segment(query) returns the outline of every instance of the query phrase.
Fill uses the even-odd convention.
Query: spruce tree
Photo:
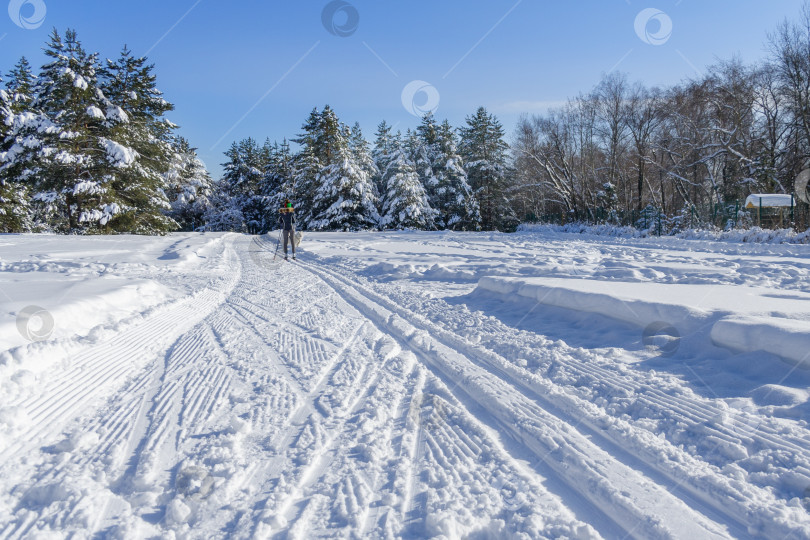
[[[168,170],[164,175],[166,191],[171,207],[169,216],[177,222],[182,231],[193,231],[204,225],[206,214],[212,205],[211,201],[214,185],[210,175],[205,166],[196,154],[196,149],[191,147],[188,141],[181,137],[177,137],[174,143],[173,157]]]
[[[315,217],[314,212],[314,196],[318,186],[318,175],[322,167],[320,162],[316,156],[313,148],[306,147],[293,158],[293,178],[294,196],[291,200],[297,210],[296,219],[302,229],[309,229]]]
[[[379,198],[381,192],[377,188],[374,182],[374,178],[382,174],[378,169],[374,159],[368,142],[363,136],[359,123],[355,123],[351,130],[349,141],[351,151],[358,166],[366,172],[367,176],[371,179],[374,190],[375,197]]]
[[[312,201],[312,219],[309,224],[312,228],[322,230],[356,230],[374,228],[378,222],[377,200],[368,172],[356,160],[350,145],[351,131],[341,123],[332,109],[327,104],[320,115],[320,124],[317,133],[315,152],[322,166],[315,180],[316,189]]]
[[[175,156],[175,148],[172,143],[174,126],[164,118],[165,114],[174,110],[174,106],[165,100],[162,94],[156,87],[156,77],[153,72],[154,68],[144,57],[135,58],[126,45],[115,62],[108,60],[105,68],[101,72],[101,89],[108,100],[106,116],[117,121],[111,131],[116,140],[135,152],[136,158],[130,166],[124,167],[117,165],[112,185],[123,207],[120,213],[113,222],[115,230],[143,234],[161,234],[177,228],[178,224],[170,216],[172,207],[165,193],[165,179],[171,162],[185,159],[183,155]],[[181,152],[188,150],[187,144],[185,148],[177,148]]]
[[[481,218],[479,205],[469,183],[463,160],[458,153],[456,135],[449,123],[445,120],[438,130],[437,151],[434,156],[434,170],[439,183],[435,193],[436,201],[434,206],[440,213],[442,223],[445,228],[456,230],[476,231],[481,229]]]
[[[320,230],[335,230],[350,231],[374,228],[379,221],[377,202],[371,181],[366,172],[357,165],[347,143],[339,144],[332,152],[333,162],[320,170],[317,180],[318,187],[313,198],[313,219],[310,224],[312,228]]]
[[[378,125],[372,156],[376,169],[376,173],[372,179],[377,192],[383,198],[386,188],[383,177],[388,166],[397,151],[400,142],[392,132],[392,128],[384,121]]]
[[[244,232],[245,228],[245,220],[240,207],[238,199],[231,194],[230,187],[223,178],[218,181],[214,182],[212,195],[209,201],[209,205],[205,212],[204,218],[206,231],[215,232],[229,231],[238,232]]]
[[[382,208],[382,216],[380,220],[380,227],[399,229],[407,228],[428,229],[433,228],[433,217],[434,213],[429,204],[425,190],[405,149],[400,147],[392,155],[384,175],[386,186]]]
[[[489,114],[484,107],[480,107],[474,115],[466,117],[466,126],[460,129],[461,136],[460,153],[466,166],[469,182],[480,205],[483,228],[487,230],[507,229],[515,226],[518,222],[509,206],[506,194],[509,185],[509,171],[507,163],[507,155],[508,145],[505,141],[504,131],[500,123],[494,116]]]
[[[294,180],[295,176],[294,161],[289,144],[285,138],[281,145],[274,144],[266,168],[261,190],[267,202],[266,206],[271,217],[275,217],[275,211],[283,206],[285,200],[295,201],[295,189]]]
[[[298,211],[297,219],[303,229],[309,228],[310,222],[314,219],[313,210],[314,195],[317,189],[317,178],[322,165],[321,155],[322,157],[321,113],[314,107],[303,125],[301,134],[292,141],[301,146],[301,151],[294,157],[294,190],[295,196],[292,202]]]
[[[411,156],[420,179],[425,189],[431,206],[435,211],[435,223],[438,228],[445,228],[441,209],[442,202],[439,192],[440,180],[437,176],[434,162],[437,161],[439,151],[438,146],[438,127],[431,112],[424,116],[420,125],[415,132],[409,135]]]
[[[253,234],[257,234],[268,230],[270,217],[266,199],[261,192],[264,173],[270,153],[269,143],[261,148],[253,138],[248,138],[238,143],[234,143],[225,154],[228,160],[223,166],[225,170],[222,182],[225,187],[225,191],[234,199],[244,219],[244,224],[238,229]]]

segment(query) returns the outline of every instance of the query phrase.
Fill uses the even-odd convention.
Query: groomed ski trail
[[[44,415],[31,425],[25,448],[9,445],[0,469],[10,488],[0,493],[0,538],[24,538],[41,534],[105,537],[185,536],[200,538],[412,537],[486,535],[502,537],[599,538],[599,531],[578,518],[560,497],[545,488],[544,479],[510,454],[496,433],[465,408],[452,391],[421,359],[421,353],[355,308],[321,277],[297,264],[272,264],[272,255],[252,238],[232,237],[218,258],[219,286],[204,305],[194,297],[179,303],[194,308],[145,321],[82,352],[82,369],[46,390],[54,400],[68,399],[58,412]],[[110,359],[122,366],[110,371]]]
[[[0,495],[0,539],[52,534],[81,537],[296,538],[402,538],[443,537],[550,538],[810,538],[810,519],[800,504],[788,504],[768,489],[767,478],[742,476],[733,455],[753,445],[796,456],[795,481],[809,478],[806,439],[784,436],[768,422],[747,429],[752,418],[719,408],[713,401],[688,392],[651,387],[633,369],[620,369],[550,337],[511,327],[507,321],[472,312],[473,307],[428,298],[393,284],[376,283],[308,254],[296,261],[273,260],[274,243],[263,237],[229,236],[205,267],[209,285],[193,296],[160,308],[107,338],[76,351],[48,379],[40,395],[23,395],[16,406],[33,420],[26,430],[0,446],[0,475],[9,479]],[[677,435],[622,418],[621,397],[653,416],[664,410],[729,452],[727,468],[677,444]],[[585,389],[596,383],[618,397],[615,404],[591,401]],[[512,352],[537,364],[550,363],[554,367],[539,371],[511,360]]]

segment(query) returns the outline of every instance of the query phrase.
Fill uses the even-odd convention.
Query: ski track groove
[[[405,455],[405,479],[400,481],[405,485],[401,494],[401,520],[405,522],[407,514],[413,510],[413,494],[417,480],[418,471],[416,467],[416,456],[425,454],[419,451],[420,448],[424,449],[424,438],[422,432],[422,424],[420,421],[415,434],[413,431],[404,433],[399,455]],[[419,369],[415,385],[414,392],[408,405],[408,409],[404,411],[403,426],[407,429],[407,424],[414,421],[412,411],[419,410],[421,415],[421,403],[416,403],[422,396],[425,388],[426,376],[424,369]],[[407,441],[404,435],[410,435],[411,442],[410,446],[404,446]]]
[[[623,466],[626,474],[625,479],[633,478],[633,481],[640,482],[647,487],[636,486],[637,493],[647,492],[651,489],[657,490],[660,497],[669,496],[674,502],[678,502],[686,507],[686,502],[669,495],[667,490],[644,475],[635,468],[621,462],[607,451],[598,446],[588,437],[577,431],[576,426],[566,422],[564,418],[559,418],[536,405],[532,406],[525,402],[530,398],[525,395],[525,389],[521,389],[510,377],[505,379],[490,370],[493,366],[487,365],[486,375],[497,378],[518,390],[517,395],[524,397],[524,404],[529,407],[532,412],[531,418],[542,418],[545,425],[556,425],[561,428],[565,438],[572,436],[579,439],[576,444],[562,443],[568,454],[578,462],[588,463],[596,463],[603,460],[612,461]],[[383,315],[378,314],[375,306],[386,306],[388,312],[409,322],[416,329],[416,333],[407,337],[406,341],[418,336],[421,332],[425,332],[424,325],[416,323],[402,313],[402,309],[397,306],[392,306],[393,302],[382,299],[375,293],[369,291],[340,274],[309,263],[301,264],[329,283],[338,290],[342,288],[344,291],[353,290],[359,299],[353,301],[348,299],[350,295],[343,295],[344,299],[353,304],[362,313],[374,312],[379,317],[385,319]],[[634,523],[639,523],[645,520],[643,516],[632,516],[637,510],[631,506],[617,508],[618,498],[607,501],[598,498],[592,493],[583,493],[607,514],[619,512],[630,512],[623,518],[619,518],[618,525],[629,533],[635,536],[639,535],[644,536],[651,533],[660,534],[664,531],[656,524],[649,524],[652,528],[645,531],[636,531],[633,527]],[[555,456],[545,462],[553,466],[558,458],[554,455],[557,451],[548,454],[548,450],[537,449],[532,451],[539,457],[544,460],[547,455]],[[477,360],[473,360],[463,349],[456,354],[462,355],[473,368],[483,369]],[[527,445],[526,437],[520,434],[521,429],[509,435],[519,443]],[[721,513],[740,528],[745,529],[741,522],[721,510]],[[431,336],[438,342],[456,352],[458,347],[445,343],[435,334]],[[703,516],[703,521],[708,524],[712,523],[709,518]],[[691,507],[690,511],[700,515],[700,511]],[[394,319],[390,319],[381,321],[390,325]],[[594,454],[601,455],[598,461],[594,462]],[[557,471],[566,479],[565,470]],[[453,378],[458,377],[461,373],[453,374]],[[512,403],[511,408],[515,407],[518,403]],[[587,453],[584,448],[591,448]],[[535,398],[540,396],[531,396]]]
[[[69,462],[76,466],[86,468],[92,463],[104,459],[110,449],[120,444],[126,445],[126,455],[131,456],[138,445],[150,451],[165,443],[170,431],[165,413],[171,409],[171,403],[186,375],[183,369],[178,374],[178,369],[186,367],[193,358],[195,349],[200,349],[198,328],[223,300],[238,279],[238,272],[222,282],[219,292],[209,289],[162,312],[120,334],[108,342],[80,355],[79,368],[93,367],[93,360],[114,356],[116,351],[128,347],[138,347],[130,354],[120,354],[117,361],[100,372],[90,373],[90,377],[74,377],[59,386],[58,401],[64,408],[65,400],[72,397],[71,405],[80,406],[88,403],[93,396],[92,392],[78,393],[75,389],[112,376],[123,381],[128,373],[140,368],[142,374],[131,377],[124,391],[113,397],[106,410],[119,403],[110,416],[97,416],[90,424],[101,435],[96,443],[94,452],[81,453]],[[156,363],[164,367],[157,371],[149,369],[149,365],[114,371],[121,365],[143,354],[142,344],[155,340],[156,333],[165,340],[176,339],[173,344],[156,348],[158,358],[163,355],[164,359]],[[156,414],[162,417],[156,426],[146,427],[147,438],[139,444],[136,432],[148,416]],[[234,261],[233,242],[227,242],[220,255],[219,265]],[[39,479],[36,484],[41,484],[50,477],[58,478],[65,466],[58,465]],[[99,513],[97,526],[105,521],[109,497]],[[61,518],[65,520],[78,511],[78,505],[72,505]],[[145,407],[150,392],[154,392],[153,408]],[[41,423],[50,419],[45,410],[38,417]],[[135,466],[136,472],[145,466],[140,460]],[[68,422],[74,415],[62,413]],[[167,323],[178,320],[183,322],[173,325]],[[48,516],[40,515],[40,519],[48,520]],[[163,332],[154,332],[159,327]],[[148,357],[156,353],[149,351]]]
[[[355,371],[351,387],[347,391],[341,406],[338,410],[333,409],[330,414],[325,420],[335,419],[334,425],[328,427],[326,439],[308,456],[311,458],[299,476],[299,480],[290,495],[276,512],[274,518],[270,521],[277,521],[278,517],[283,517],[285,522],[289,523],[290,519],[286,516],[294,505],[301,500],[301,496],[308,486],[316,482],[327,465],[335,458],[331,450],[340,437],[347,429],[350,418],[357,410],[363,399],[368,397],[370,390],[377,387],[390,360],[388,358],[382,366],[367,362],[361,367]],[[370,323],[366,322],[361,327],[373,327]],[[334,374],[339,373],[336,369]]]
[[[96,398],[108,394],[122,383],[137,370],[145,367],[137,359],[144,357],[144,351],[158,351],[175,336],[181,334],[188,325],[187,321],[201,320],[222,301],[223,292],[233,288],[239,276],[232,275],[218,291],[208,289],[189,299],[184,299],[152,316],[146,321],[136,324],[111,338],[86,350],[70,356],[72,362],[66,373],[43,388],[37,395],[16,404],[24,408],[31,419],[32,427],[14,437],[18,440],[0,451],[0,462],[7,462],[36,446],[46,434],[59,432],[59,428],[67,423],[84,407]],[[223,249],[221,259],[233,260],[235,255],[230,241]],[[185,321],[180,325],[171,323],[177,321]]]
[[[602,385],[624,390],[635,399],[633,406],[643,405],[661,413],[675,411],[681,414],[681,420],[688,424],[690,429],[699,429],[701,433],[731,444],[744,444],[746,440],[771,448],[805,456],[810,462],[810,437],[804,436],[801,440],[805,445],[791,441],[769,426],[757,423],[753,427],[732,410],[721,408],[696,395],[689,399],[669,394],[655,388],[634,386],[612,371],[593,362],[585,365],[569,354],[561,353],[554,357],[555,370],[562,366],[588,381],[597,381]],[[455,346],[460,349],[480,348],[498,356],[489,339],[473,346],[468,343]],[[810,469],[804,466],[796,466],[792,472],[804,476],[806,482],[810,484]],[[612,430],[608,435],[610,442],[616,445],[623,445],[626,441]],[[718,504],[711,494],[702,494],[699,489],[693,493],[712,505]],[[536,394],[540,389],[527,385],[521,377],[507,374],[506,377],[518,381]],[[645,465],[655,468],[656,455],[654,451],[643,459]],[[731,421],[731,427],[724,425],[717,427],[717,420],[721,416]],[[598,420],[583,422],[596,432],[602,431],[598,428]],[[513,364],[508,367],[519,373],[523,369]],[[691,488],[680,480],[673,478],[679,486]],[[554,406],[562,410],[567,408],[557,402]],[[525,380],[533,378],[531,372],[526,372]],[[767,490],[771,487],[764,483],[761,487]],[[455,336],[454,340],[464,340],[462,336]],[[669,441],[673,445],[678,446],[679,441]],[[743,429],[741,434],[734,427]],[[719,444],[713,443],[712,447],[717,448]],[[737,511],[739,521],[742,513]],[[453,329],[444,329],[452,334]],[[752,485],[757,485],[757,481],[752,480]],[[432,323],[443,327],[442,323]],[[568,403],[568,408],[575,408]],[[650,395],[657,397],[651,400]],[[555,386],[560,384],[552,381]]]
[[[422,485],[418,477],[422,469],[415,466],[417,455],[422,459],[428,458],[425,453],[424,436],[406,432],[400,434],[400,456],[404,453],[407,457],[403,460],[408,466],[408,470],[404,476],[399,472],[403,467],[397,467],[398,473],[392,481],[394,485],[394,492],[403,495],[399,497],[396,506],[399,510],[392,515],[391,510],[383,516],[387,518],[386,522],[390,528],[390,516],[397,514],[401,515],[400,521],[404,524],[404,531],[424,531],[412,533],[417,535],[424,534],[428,507],[427,492],[421,490],[418,495],[418,507],[424,509],[413,519],[406,521],[405,517],[408,510],[416,507],[415,499],[412,494],[416,485]],[[541,502],[542,506],[546,508],[553,514],[559,513],[560,503],[555,498]],[[406,426],[411,425],[410,413],[415,402],[415,396],[411,395],[408,409],[402,411],[405,417],[401,422]],[[531,480],[532,487],[539,493],[547,493],[539,481]],[[363,316],[367,319],[384,334],[389,334],[366,315]],[[475,453],[468,445],[466,450],[461,450],[462,454],[468,456]],[[368,519],[376,519],[377,513],[373,511],[368,511]],[[496,451],[509,456],[499,444]],[[417,422],[416,433],[420,432],[422,428],[421,422]],[[341,295],[337,295],[350,305],[354,304]],[[424,372],[422,372],[420,384],[424,385]],[[402,342],[395,337],[391,337],[395,343]],[[454,435],[459,433],[462,429],[452,431]],[[331,289],[338,290],[333,286],[326,282]],[[354,530],[351,535],[356,536],[358,531]],[[525,478],[524,473],[519,473],[520,477]],[[387,534],[393,534],[389,528]],[[405,453],[402,448],[409,448]],[[533,494],[533,498],[541,495]],[[378,506],[377,511],[383,512]],[[481,478],[485,483],[487,478]],[[472,442],[472,446],[478,446]],[[490,434],[484,437],[491,437]],[[363,310],[359,312],[363,314]]]
[[[658,410],[677,411],[696,425],[700,425],[724,441],[734,443],[739,441],[741,435],[732,427],[741,427],[745,432],[750,424],[731,410],[723,409],[696,395],[687,399],[663,392],[655,388],[645,388],[644,393],[638,394],[639,387],[631,382],[626,381],[614,371],[592,362],[586,366],[580,361],[567,355],[561,355],[554,360],[578,374],[591,380],[598,380],[600,384],[607,384],[616,389],[628,391],[638,398],[638,402]],[[784,435],[767,425],[758,424],[754,433],[743,436],[763,445],[796,453],[810,460],[810,435],[806,435],[798,441],[787,440]],[[720,415],[728,416],[732,426],[719,428],[704,425],[713,421]],[[431,245],[440,245],[440,243],[425,242]],[[483,343],[482,347],[492,350]],[[442,323],[430,321],[436,324]]]
[[[35,426],[19,437],[41,445],[44,433],[74,424],[79,409],[106,399],[82,428],[100,435],[91,448],[71,455],[37,475],[34,486],[62,481],[69,466],[87,469],[115,452],[113,494],[130,502],[144,490],[163,494],[150,508],[142,503],[137,512],[165,513],[176,465],[188,458],[198,459],[217,437],[190,439],[222,424],[232,386],[252,382],[254,392],[234,406],[260,431],[243,435],[257,449],[245,458],[241,476],[230,485],[231,494],[253,484],[259,491],[245,493],[218,534],[308,538],[325,535],[347,537],[419,536],[427,533],[427,514],[445,501],[434,499],[435,489],[421,476],[434,474],[449,486],[488,485],[502,475],[526,474],[533,499],[552,513],[568,506],[565,496],[550,494],[535,466],[514,467],[520,460],[499,442],[504,437],[541,461],[570,491],[583,495],[587,510],[611,520],[629,537],[665,537],[674,533],[663,525],[673,519],[660,511],[665,500],[673,514],[694,522],[676,530],[724,536],[746,530],[738,511],[687,483],[651,453],[637,456],[620,448],[625,440],[614,430],[600,430],[599,418],[577,418],[571,411],[579,398],[551,379],[544,385],[495,351],[495,337],[473,344],[447,324],[383,295],[358,280],[313,262],[293,263],[284,277],[296,276],[296,287],[288,293],[280,283],[267,287],[267,238],[253,238],[244,252],[236,253],[232,237],[219,254],[217,266],[238,267],[220,285],[174,304],[101,343],[73,355],[63,378],[46,384],[48,395],[20,400]],[[568,354],[554,361],[577,377],[624,391],[638,399],[631,406],[666,407],[725,442],[739,441],[733,428],[746,422],[732,415],[729,426],[710,426],[723,409],[653,388],[640,395],[633,381],[595,362],[587,365]],[[79,515],[81,500],[61,510],[27,510],[0,530],[0,538],[26,538],[41,521],[66,522]],[[373,447],[396,448],[386,460],[397,460],[395,469],[379,458],[366,458],[355,450],[361,425],[375,416]],[[777,449],[810,455],[810,441],[785,441],[768,425],[749,438]],[[104,535],[120,508],[112,508],[110,496],[99,511],[94,533]],[[621,475],[620,486],[643,494],[640,507],[607,489]],[[8,446],[0,451],[0,461],[17,458],[26,448]],[[674,484],[691,496],[668,493]],[[171,532],[172,523],[159,523],[162,533]],[[481,392],[491,400],[479,403],[474,392]]]

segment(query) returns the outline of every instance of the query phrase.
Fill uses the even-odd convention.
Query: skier
[[[284,207],[280,209],[280,215],[278,219],[278,224],[283,226],[283,237],[284,259],[288,261],[288,243],[292,245],[292,257],[294,261],[296,258],[295,252],[296,248],[294,239],[295,233],[295,225],[296,223],[292,203],[287,199],[284,203]]]

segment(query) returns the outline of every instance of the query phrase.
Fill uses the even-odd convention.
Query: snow
[[[810,253],[805,245],[571,234],[546,228],[514,234],[430,232],[308,233],[294,264],[273,260],[276,235],[174,234],[163,237],[112,237],[0,236],[0,468],[0,537],[165,537],[726,538],[810,538],[810,370],[797,367],[810,349]]]
[[[810,367],[810,294],[796,291],[788,295],[774,295],[773,289],[711,284],[699,285],[594,281],[590,280],[534,278],[485,278],[479,282],[478,290],[491,292],[508,297],[517,296],[530,299],[540,304],[598,314],[630,323],[644,328],[653,323],[662,322],[675,327],[680,336],[694,332],[703,327],[710,327],[714,343],[741,352],[766,351]]]
[[[104,120],[105,116],[103,112],[98,107],[94,106],[89,106],[86,110],[87,115],[92,118],[97,119]]]
[[[674,238],[687,240],[706,240],[736,243],[785,244],[805,244],[810,243],[810,230],[798,232],[792,229],[764,229],[756,227],[745,229],[720,230],[702,229],[689,229],[673,233],[667,236]],[[568,233],[627,238],[643,238],[655,235],[650,231],[645,231],[632,227],[624,227],[609,225],[589,225],[576,223],[566,225],[524,224],[519,227],[519,232],[550,233]]]
[[[74,186],[73,193],[75,195],[85,194],[86,195],[90,195],[102,193],[104,192],[104,188],[98,182],[92,181],[81,181]]]
[[[130,166],[137,160],[138,154],[135,150],[108,139],[102,138],[101,141],[105,148],[109,161],[115,166],[119,168],[125,168]]]
[[[109,120],[124,124],[129,123],[129,115],[119,106],[112,105],[108,107],[106,117]]]
[[[786,194],[753,194],[748,196],[745,202],[745,208],[774,207],[791,207],[796,206],[796,202],[792,195]]]

